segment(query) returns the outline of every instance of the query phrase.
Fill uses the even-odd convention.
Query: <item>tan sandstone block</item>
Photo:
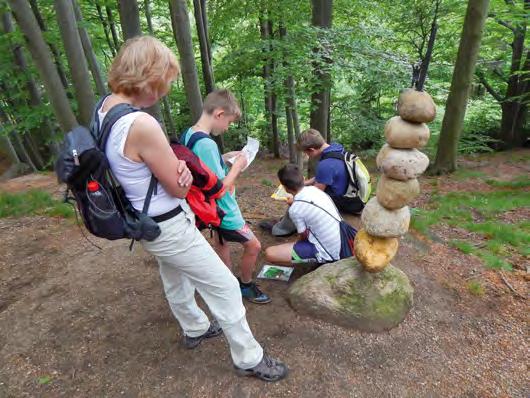
[[[354,244],[356,257],[366,271],[374,273],[382,271],[387,266],[397,253],[399,243],[397,238],[386,238],[376,237],[368,234],[365,229],[361,229],[356,235]]]

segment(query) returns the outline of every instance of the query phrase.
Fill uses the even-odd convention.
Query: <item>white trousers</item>
[[[219,323],[229,343],[232,359],[235,365],[241,368],[250,368],[256,366],[263,358],[263,349],[254,338],[247,322],[238,281],[195,226],[194,215],[185,203],[183,212],[169,220],[159,223],[161,235],[152,242],[142,241],[143,248],[157,258],[167,300],[174,315],[187,336],[194,337],[200,336],[208,330],[210,322],[207,316],[198,306],[195,299],[195,289],[200,294]]]

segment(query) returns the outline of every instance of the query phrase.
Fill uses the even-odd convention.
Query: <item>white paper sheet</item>
[[[259,140],[256,139],[251,137],[247,137],[247,143],[243,148],[241,151],[241,155],[245,156],[247,160],[247,164],[245,168],[242,170],[245,170],[252,162],[255,158],[260,146]],[[237,156],[235,156],[229,159],[228,158],[228,162],[232,164],[234,163]]]

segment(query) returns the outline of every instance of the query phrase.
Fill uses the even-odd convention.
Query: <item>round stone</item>
[[[430,136],[430,131],[426,124],[422,123],[411,123],[402,119],[400,116],[395,116],[388,120],[384,130],[387,143],[394,148],[406,149],[415,148],[420,148],[426,145]]]
[[[384,238],[373,236],[368,234],[365,229],[361,229],[356,235],[354,243],[355,255],[358,260],[366,271],[374,273],[376,272],[380,272],[387,266],[397,253],[399,243],[397,238]]]
[[[431,96],[427,93],[423,91],[418,91],[409,88],[402,91],[400,94],[398,101],[398,112],[402,119],[415,123],[428,123],[434,120],[436,116],[436,106]]]
[[[390,210],[393,210],[401,208],[407,205],[420,194],[420,186],[419,182],[416,178],[405,181],[398,180],[388,177],[384,173],[379,179],[376,192],[377,199],[382,206]]]
[[[403,321],[413,304],[413,289],[406,275],[400,270],[391,265],[387,266],[382,272],[374,273],[365,272],[357,260],[353,257],[333,263],[323,265],[314,271],[303,276],[293,283],[289,291],[289,301],[295,310],[303,314],[336,324],[370,332],[377,332],[391,329]]]
[[[403,235],[408,231],[410,220],[410,212],[408,207],[404,207],[396,210],[389,210],[385,208],[378,202],[377,197],[374,197],[369,200],[362,212],[361,219],[363,225],[367,233],[373,236],[380,237],[399,237]]]
[[[388,177],[403,181],[416,178],[426,170],[429,164],[429,160],[427,156],[416,149],[395,149],[385,144],[380,151],[376,159],[377,167]]]

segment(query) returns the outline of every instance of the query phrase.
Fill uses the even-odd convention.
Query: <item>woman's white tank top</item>
[[[136,162],[126,157],[124,153],[124,147],[131,126],[137,117],[143,114],[152,117],[152,116],[143,112],[133,112],[122,117],[113,125],[106,146],[106,153],[112,172],[124,190],[127,197],[135,209],[141,212],[142,210],[152,174],[149,168],[142,162]],[[168,194],[159,183],[156,190],[156,195],[153,194],[148,211],[148,216],[155,216],[163,214],[172,210],[183,203],[183,199],[176,198]],[[107,113],[98,110],[99,121],[101,125]]]

